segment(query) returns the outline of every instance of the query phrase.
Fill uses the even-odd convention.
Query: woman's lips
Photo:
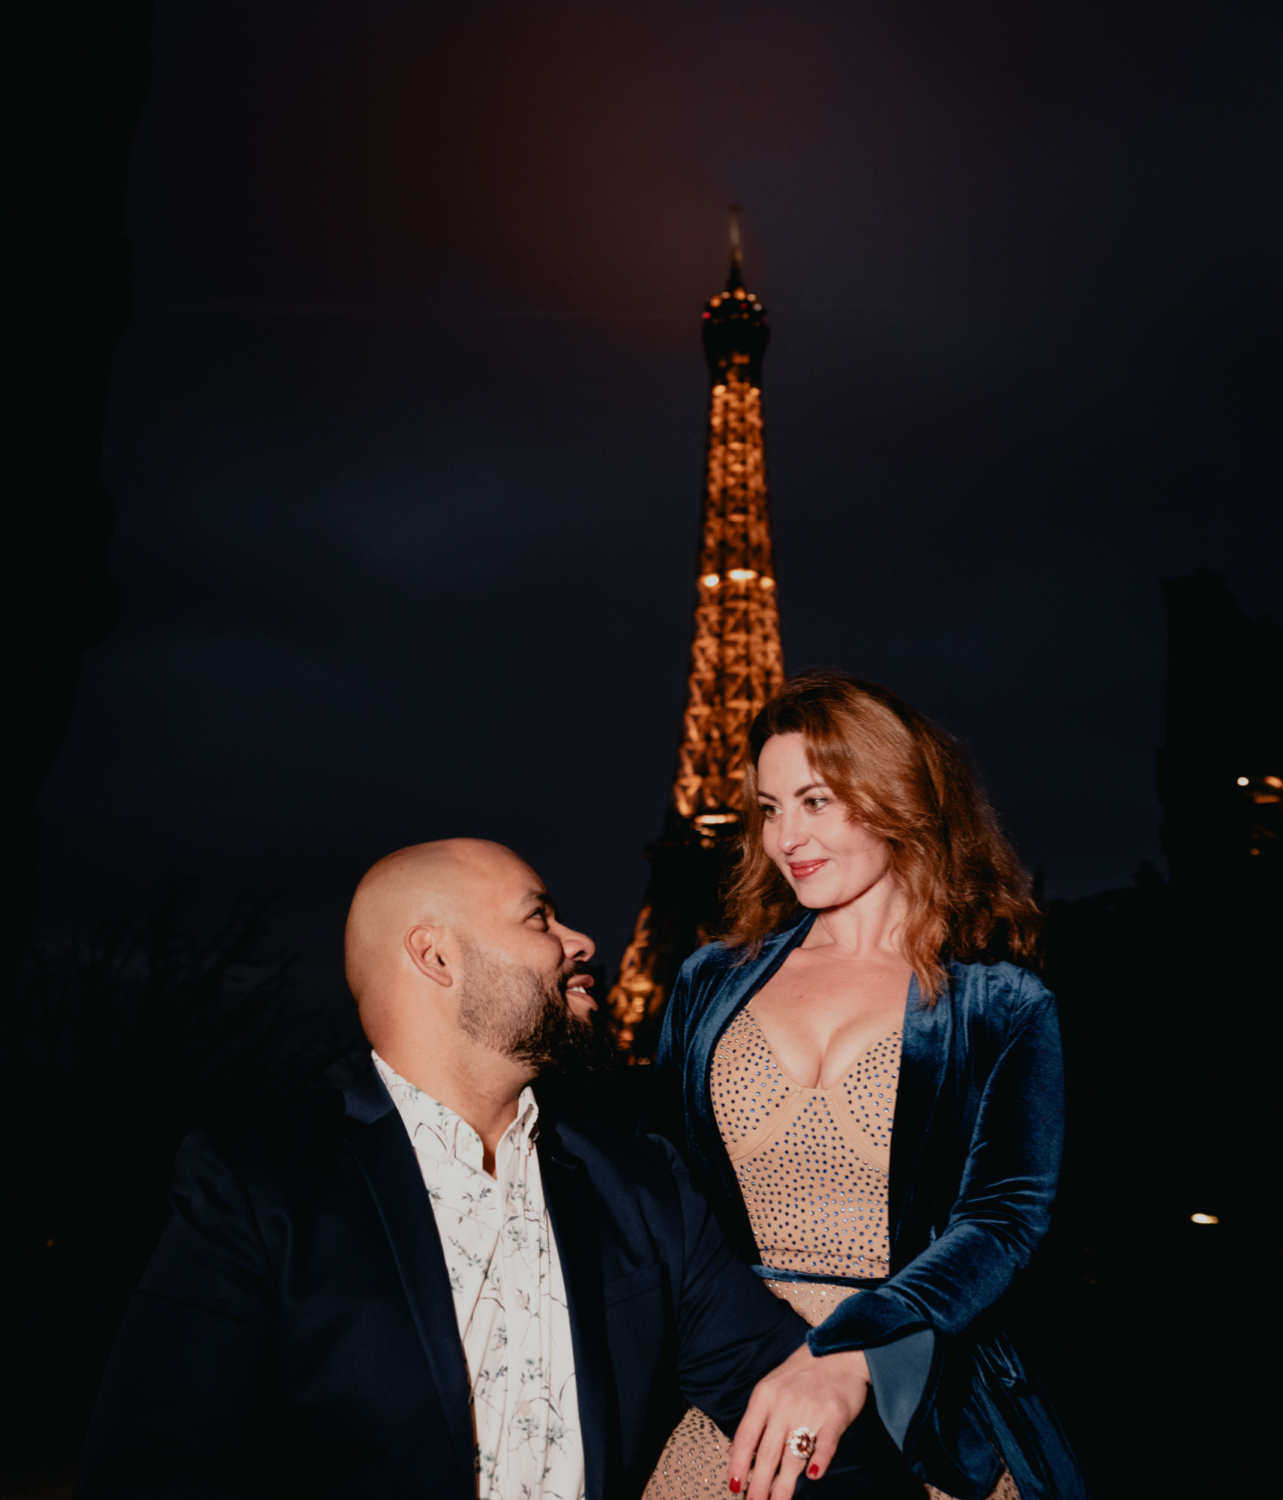
[[[790,862],[788,866],[790,872],[795,879],[804,879],[813,874],[823,866],[828,863],[827,859],[796,862]]]

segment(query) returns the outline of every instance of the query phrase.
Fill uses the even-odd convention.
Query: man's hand
[[[834,1454],[841,1436],[862,1410],[871,1382],[865,1354],[857,1350],[816,1357],[805,1344],[756,1385],[729,1452],[731,1494],[746,1494],[749,1500],[791,1500],[798,1477],[804,1470],[810,1478],[821,1478]],[[785,1445],[791,1431],[802,1426],[816,1434],[814,1454],[805,1459],[795,1457]]]

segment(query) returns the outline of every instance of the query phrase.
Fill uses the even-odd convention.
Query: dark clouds
[[[113,561],[126,601],[123,627],[90,657],[71,735],[44,797],[47,860],[56,879],[177,868],[219,885],[285,888],[293,935],[333,972],[338,914],[363,865],[398,843],[446,832],[484,832],[527,850],[615,962],[645,877],[639,846],[659,828],[679,725],[697,532],[705,386],[698,307],[724,276],[725,204],[744,202],[747,276],[773,315],[764,385],[787,663],[833,662],[884,680],[967,738],[1023,850],[1062,895],[1119,883],[1157,850],[1151,750],[1162,738],[1163,624],[1157,579],[1211,565],[1252,613],[1279,609],[1277,483],[1269,362],[1278,256],[1272,38],[1231,7],[1183,18],[1160,6],[398,4],[158,5],[154,85],[135,152],[130,217],[136,311],[116,362],[105,466],[120,517]]]

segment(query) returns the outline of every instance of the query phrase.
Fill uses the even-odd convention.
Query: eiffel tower
[[[743,282],[738,209],[731,209],[730,271],[725,289],[711,298],[703,311],[703,343],[711,379],[707,438],[702,545],[699,559],[686,705],[670,802],[660,838],[645,850],[652,867],[647,889],[610,1001],[621,1048],[634,1063],[649,1062],[657,1045],[666,999],[683,959],[718,931],[721,915],[720,890],[731,861],[741,820],[749,726],[767,699],[784,685],[769,515],[761,398],[761,366],[769,335],[764,307]]]

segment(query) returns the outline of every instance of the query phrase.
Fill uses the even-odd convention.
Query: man
[[[405,849],[377,863],[358,886],[347,925],[347,974],[373,1054],[370,1069],[342,1093],[320,1093],[281,1128],[247,1129],[235,1140],[190,1136],[179,1154],[170,1220],[118,1336],[86,1444],[80,1496],[226,1495],[245,1479],[245,1446],[257,1423],[265,1368],[294,1429],[288,1490],[356,1496],[571,1500],[640,1495],[670,1429],[692,1402],[731,1432],[754,1397],[733,1461],[732,1488],[758,1500],[791,1495],[803,1467],[819,1478],[868,1389],[862,1355],[811,1356],[803,1341],[807,1327],[736,1259],[667,1143],[542,1120],[528,1084],[548,1064],[571,1065],[591,1044],[590,940],[561,924],[535,873],[509,850],[482,841],[454,840]],[[800,1426],[819,1434],[815,1453],[786,1451],[786,1436]]]

